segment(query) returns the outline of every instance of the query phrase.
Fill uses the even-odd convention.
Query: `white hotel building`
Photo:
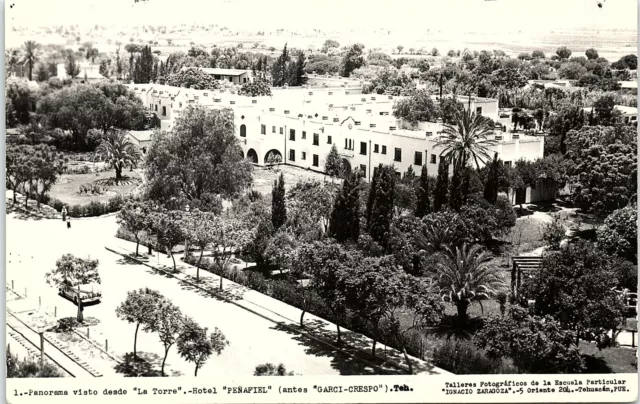
[[[235,117],[236,134],[240,140],[244,156],[257,165],[264,165],[268,155],[272,153],[282,156],[282,163],[320,172],[324,170],[325,159],[334,143],[348,168],[359,168],[368,180],[378,164],[393,164],[399,174],[406,171],[411,165],[418,174],[425,163],[431,175],[437,174],[440,152],[435,142],[443,126],[441,122],[422,122],[414,130],[402,129],[402,123],[394,118],[392,113],[394,102],[401,97],[372,94],[362,95],[360,88],[346,82],[339,87],[273,89],[273,97],[246,97],[229,92],[196,90],[151,84],[134,84],[130,86],[149,109],[157,114],[161,121],[161,129],[170,130],[176,117],[189,105],[197,104],[210,108],[233,108]],[[493,149],[507,165],[519,159],[534,160],[543,156],[544,137],[505,132],[496,129],[495,138],[499,142]],[[494,99],[472,98],[470,104],[467,97],[458,97],[465,106],[498,122],[498,102]],[[513,203],[532,202],[555,196],[553,192],[536,187],[513,197]]]

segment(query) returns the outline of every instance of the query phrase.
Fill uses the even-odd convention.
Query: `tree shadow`
[[[96,326],[100,324],[100,320],[94,317],[84,317],[83,323],[79,323],[75,317],[65,317],[59,319],[57,324],[46,331],[50,332],[59,333],[63,333],[79,328]]]
[[[305,347],[305,354],[318,357],[327,357],[331,358],[331,367],[339,371],[340,375],[396,375],[405,374],[406,372],[391,368],[385,366],[382,360],[371,357],[366,360],[360,356],[358,352],[351,352],[354,350],[344,345],[340,347],[351,354],[351,356],[318,339],[324,339],[331,333],[324,332],[324,336],[319,332],[311,332],[317,339],[304,335],[298,327],[287,325],[281,322],[270,328],[292,335],[293,340]],[[310,331],[314,326],[310,322],[305,331]],[[330,335],[328,340],[332,340]],[[334,341],[336,336],[332,336]]]
[[[15,213],[15,218],[19,220],[42,220],[46,218],[44,214],[37,214],[29,210],[25,210],[24,206],[18,206],[18,204],[14,205],[9,201],[6,206],[6,212],[7,214],[11,213]],[[64,224],[62,222],[61,226]]]
[[[582,373],[614,373],[612,369],[611,369],[603,358],[599,358],[592,355],[583,355],[585,362],[585,369]]]
[[[121,374],[125,377],[162,377],[161,370],[162,360],[163,358],[156,354],[147,352],[143,352],[138,351],[136,359],[131,351],[120,358],[120,362],[114,368],[118,374]],[[165,366],[165,376],[183,376],[182,372],[172,370],[168,369],[168,362]]]

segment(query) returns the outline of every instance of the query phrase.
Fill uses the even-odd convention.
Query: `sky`
[[[99,25],[166,25],[199,23],[224,25],[234,29],[243,28],[249,30],[319,28],[326,31],[364,30],[378,28],[411,32],[422,32],[429,30],[500,33],[513,31],[538,32],[585,27],[600,29],[637,29],[637,0],[603,0],[603,8],[598,8],[596,0],[397,0],[390,1],[354,0],[149,0],[137,2],[131,0],[6,0],[5,20],[7,27],[58,24]]]

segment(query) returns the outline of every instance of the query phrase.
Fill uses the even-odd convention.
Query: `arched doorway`
[[[276,149],[273,149],[268,151],[265,155],[264,163],[268,165],[275,164],[279,164],[283,162],[283,160],[282,155],[280,151]]]
[[[242,137],[246,137],[246,125],[242,124],[240,127],[240,136]]]
[[[346,158],[342,158],[343,173],[345,177],[349,175],[351,175],[352,171],[351,163]]]
[[[250,160],[252,163],[257,164],[258,164],[258,156],[255,150],[254,149],[250,149],[247,151],[247,155],[246,158]]]

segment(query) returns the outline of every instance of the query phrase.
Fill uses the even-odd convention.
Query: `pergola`
[[[522,283],[522,274],[540,270],[542,266],[542,257],[538,256],[517,256],[512,258],[512,262],[511,285],[513,296],[517,296],[518,290]]]

